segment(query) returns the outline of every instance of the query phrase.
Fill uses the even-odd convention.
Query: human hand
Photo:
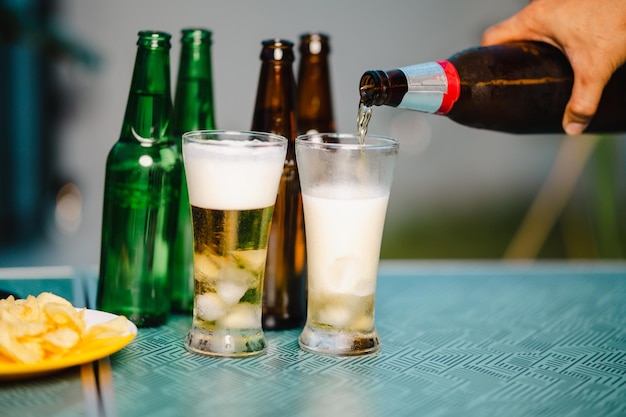
[[[626,61],[626,0],[532,0],[529,4],[515,15],[487,29],[483,34],[482,45],[484,46],[520,40],[542,41],[558,48],[568,57],[574,73],[574,82],[571,97],[566,107],[562,122],[565,132],[571,135],[582,133],[591,120],[597,109],[604,88],[614,72]]]

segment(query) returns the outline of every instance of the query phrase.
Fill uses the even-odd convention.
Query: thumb
[[[562,123],[564,131],[569,135],[575,135],[583,132],[589,124],[596,111],[601,98],[604,87],[610,78],[610,74],[601,78],[596,73],[592,78],[585,74],[577,74],[575,73],[571,96],[566,106]]]

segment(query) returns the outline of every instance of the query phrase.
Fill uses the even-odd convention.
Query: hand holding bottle
[[[603,89],[617,68],[626,62],[626,2],[622,0],[532,0],[527,6],[515,15],[487,29],[483,35],[482,44],[485,46],[519,40],[534,40],[549,43],[561,49],[568,58],[574,72],[574,82],[572,92],[563,117],[563,128],[569,134],[579,134],[586,128],[597,109]]]

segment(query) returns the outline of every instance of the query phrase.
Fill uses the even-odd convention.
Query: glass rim
[[[356,133],[341,133],[329,132],[327,133],[321,132],[319,133],[308,133],[297,136],[295,140],[296,145],[311,147],[319,147],[327,149],[357,149],[361,150],[366,149],[399,149],[399,141],[391,137],[379,135],[366,135],[365,143],[362,144],[358,143],[360,136]],[[318,140],[321,138],[354,139],[357,143],[326,142]],[[368,142],[368,139],[374,140],[375,142]]]
[[[289,140],[283,136],[277,134],[266,132],[238,130],[192,130],[182,134],[182,142],[202,144],[209,144],[215,146],[232,146],[232,142],[224,142],[224,140],[232,140],[238,142],[238,146],[255,147],[267,147],[286,146]],[[253,139],[266,139],[256,141]]]

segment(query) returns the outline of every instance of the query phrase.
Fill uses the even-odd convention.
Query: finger
[[[598,107],[606,80],[603,78],[594,78],[591,82],[583,77],[575,75],[571,96],[564,113],[563,122],[563,128],[568,135],[574,135],[582,133],[588,126]]]
[[[488,46],[507,42],[520,39],[521,37],[525,37],[526,32],[526,28],[521,28],[516,19],[510,18],[486,29],[483,34],[481,41],[481,46]]]
[[[546,6],[544,2],[536,0],[531,0],[526,6],[517,13],[506,19],[486,29],[483,34],[481,45],[486,46],[508,42],[523,40],[542,41],[552,44],[556,46],[556,42],[552,38],[550,24],[546,24],[546,20],[551,11],[549,6]],[[549,19],[547,23],[552,23]]]

